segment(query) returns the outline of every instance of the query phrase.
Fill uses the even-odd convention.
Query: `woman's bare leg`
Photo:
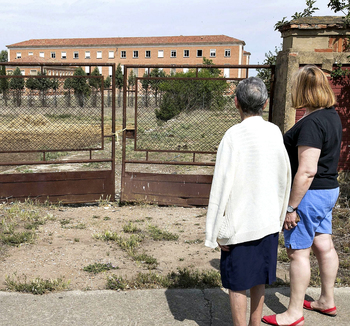
[[[261,321],[263,308],[265,293],[265,286],[266,285],[262,284],[261,285],[257,285],[253,287],[250,289],[251,305],[249,326],[259,326],[261,325]]]
[[[234,326],[247,326],[246,319],[247,306],[247,302],[246,291],[235,291],[229,290],[229,294],[231,310],[232,315],[233,323]]]
[[[315,254],[318,261],[320,271],[321,283],[321,293],[320,298],[312,303],[312,308],[321,309],[321,310],[333,308],[335,306],[334,297],[334,286],[339,264],[338,257],[330,234],[324,234],[316,233],[312,247],[312,249]]]

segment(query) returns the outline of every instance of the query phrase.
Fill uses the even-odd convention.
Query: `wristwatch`
[[[294,213],[292,212],[296,211],[297,208],[295,208],[292,206],[288,206],[287,209],[287,213]]]

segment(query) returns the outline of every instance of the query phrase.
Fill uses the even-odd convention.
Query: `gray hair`
[[[245,116],[246,115],[261,115],[262,113],[263,107],[268,97],[268,93],[266,87],[264,83],[260,78],[256,77],[251,77],[241,81],[237,86],[236,91],[236,96],[239,104]]]

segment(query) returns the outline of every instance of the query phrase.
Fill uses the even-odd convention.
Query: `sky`
[[[243,40],[246,44],[244,49],[251,53],[251,64],[262,64],[268,51],[274,52],[275,46],[280,46],[282,39],[279,32],[274,30],[275,23],[285,17],[289,20],[294,13],[303,11],[306,6],[306,0],[230,0],[146,0],[29,0],[0,0],[1,9],[0,14],[1,27],[0,32],[0,50],[6,50],[6,46],[19,42],[31,39],[56,38],[76,38],[154,36],[201,35],[225,35]],[[336,14],[327,7],[329,0],[317,0],[314,6],[320,8],[313,16],[320,16],[341,15],[341,13]]]

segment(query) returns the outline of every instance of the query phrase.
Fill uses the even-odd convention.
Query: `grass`
[[[65,290],[69,288],[70,281],[65,282],[63,278],[53,279],[48,279],[36,278],[30,281],[29,282],[24,274],[23,279],[15,275],[11,277],[7,275],[5,282],[8,290],[12,291],[28,293],[37,294],[41,295],[49,292]]]
[[[18,246],[24,243],[31,243],[33,242],[35,238],[35,234],[32,232],[28,231],[25,231],[21,232],[14,232],[10,234],[0,234],[0,239],[2,243],[2,244],[12,246]]]
[[[107,283],[106,288],[113,290],[138,289],[153,288],[204,288],[221,287],[221,281],[220,272],[212,270],[202,271],[195,270],[188,268],[184,268],[170,273],[165,276],[163,276],[153,272],[145,273],[138,273],[136,277],[130,280],[128,280],[116,275],[109,276],[107,279]]]
[[[131,222],[128,222],[127,224],[123,226],[123,231],[126,233],[140,233],[141,231],[141,229],[139,228]]]
[[[119,269],[119,267],[114,266],[110,263],[93,263],[95,264],[91,264],[85,267],[84,268],[83,270],[90,273],[97,274],[106,271],[112,270]]]
[[[177,234],[171,233],[167,231],[164,231],[153,225],[149,225],[148,229],[149,235],[153,240],[158,241],[174,241],[178,240],[179,236]]]

